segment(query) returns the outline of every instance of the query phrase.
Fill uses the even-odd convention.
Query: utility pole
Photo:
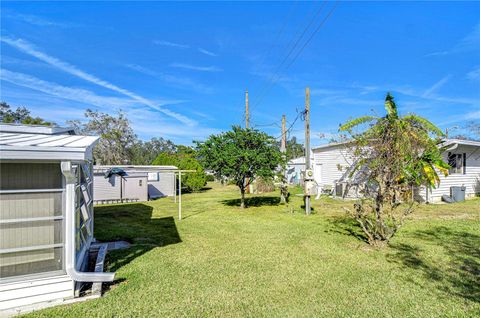
[[[282,118],[282,134],[281,145],[280,149],[282,153],[285,153],[286,151],[286,117],[283,113]]]
[[[307,176],[307,171],[311,168],[310,159],[310,91],[309,87],[306,87],[305,94],[305,152],[305,174],[304,179],[305,187],[305,191],[307,188],[305,179],[308,179],[312,176]],[[311,210],[311,206],[310,197],[306,190],[305,196],[305,206],[306,214],[310,216]]]
[[[282,116],[282,134],[280,150],[282,152],[282,156],[285,161],[286,159],[286,148],[287,146],[286,117],[284,113]],[[284,165],[282,168],[282,183],[280,191],[281,191],[281,203],[286,203],[288,194],[286,180],[286,170]]]
[[[245,97],[245,127],[248,128],[249,128],[249,105],[248,94],[248,90],[246,90]]]
[[[249,127],[249,107],[248,92],[248,88],[245,93],[245,128],[248,129]],[[246,186],[246,192],[247,194],[251,192],[250,189],[250,184],[247,188]],[[245,184],[248,184],[249,180],[247,177],[245,180]]]

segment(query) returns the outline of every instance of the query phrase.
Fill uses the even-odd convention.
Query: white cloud
[[[63,61],[55,57],[46,54],[38,50],[31,44],[21,39],[13,39],[6,37],[2,37],[0,40],[5,43],[19,50],[59,69],[65,72],[95,84],[129,97],[139,102],[176,119],[188,125],[195,125],[196,122],[185,116],[161,107],[152,101],[125,89],[103,80],[91,74],[85,72],[73,65]]]
[[[214,57],[217,57],[218,55],[212,52],[202,48],[198,48],[198,51],[206,55]]]
[[[426,90],[424,92],[422,95],[422,97],[429,97],[433,95],[434,95],[435,92],[448,82],[451,76],[452,75],[448,75],[436,82],[436,83]]]
[[[184,49],[190,48],[190,46],[189,45],[176,43],[162,40],[154,40],[153,42],[154,44],[163,46],[179,48]]]
[[[223,70],[215,66],[197,66],[188,64],[178,63],[173,63],[170,65],[171,67],[187,69],[192,70],[206,72],[218,72],[223,71]]]
[[[190,78],[182,77],[156,72],[136,64],[127,64],[126,67],[139,72],[159,79],[174,87],[186,89],[185,88],[191,89],[197,92],[208,94],[211,94],[214,90],[210,87],[196,82]]]
[[[480,79],[480,66],[477,67],[468,73],[467,74],[467,78],[471,80],[475,80]]]
[[[479,111],[475,111],[467,113],[464,118],[467,120],[476,120],[480,119],[480,109]]]
[[[476,24],[473,29],[471,32],[470,32],[457,43],[450,50],[446,50],[435,52],[425,55],[426,57],[435,56],[443,56],[448,55],[454,53],[464,52],[478,50],[480,49],[480,23]]]
[[[3,17],[9,18],[24,22],[32,25],[44,27],[46,26],[55,27],[60,27],[64,28],[74,26],[74,24],[70,23],[66,23],[54,21],[49,20],[39,16],[22,14],[11,12],[9,12],[5,14],[4,13]]]
[[[135,104],[135,101],[129,98],[120,98],[116,97],[100,96],[90,91],[83,89],[66,87],[39,79],[38,78],[21,73],[13,72],[5,69],[1,69],[0,79],[7,82],[51,95],[65,99],[100,107],[115,107],[119,108],[131,106]]]
[[[449,53],[449,51],[436,51],[438,52],[433,52],[425,55],[425,57],[437,56],[441,56],[448,55]]]
[[[155,77],[159,74],[156,72],[141,66],[136,64],[126,64],[125,66],[131,69],[141,73]]]

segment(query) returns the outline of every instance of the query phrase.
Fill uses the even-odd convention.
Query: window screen
[[[465,171],[465,154],[452,153],[448,153],[448,163],[451,167],[449,171],[450,174],[463,174]]]
[[[54,271],[63,269],[64,222],[62,208],[61,174],[59,164],[54,170],[52,164],[17,164],[1,163],[0,167],[2,175],[2,186],[0,192],[0,280],[12,278],[16,276],[28,275]],[[18,177],[13,178],[13,170]],[[12,177],[4,179],[4,175]]]

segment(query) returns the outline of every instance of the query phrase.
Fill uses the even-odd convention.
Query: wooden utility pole
[[[245,127],[248,128],[249,128],[249,105],[248,94],[248,90],[246,90],[245,97]]]
[[[282,152],[283,159],[286,160],[287,141],[286,122],[286,117],[283,113],[282,118],[282,134],[280,151]],[[282,171],[282,175],[281,196],[281,203],[286,203],[288,194],[286,180],[286,171],[285,166],[283,166]]]
[[[249,107],[248,92],[248,88],[245,93],[245,128],[249,129]],[[246,186],[246,192],[247,194],[250,193],[250,184],[247,188]],[[245,180],[245,184],[248,184],[249,180],[247,177]]]
[[[305,91],[305,171],[309,170],[311,166],[310,161],[310,90],[308,86]],[[305,192],[305,205],[306,215],[310,215],[311,211],[310,196]],[[306,173],[304,178],[307,178]]]

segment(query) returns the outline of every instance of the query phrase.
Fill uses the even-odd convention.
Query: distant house
[[[113,273],[93,273],[85,272],[88,263],[88,256],[93,240],[93,200],[92,150],[99,138],[94,136],[86,136],[76,135],[73,129],[68,128],[4,124],[0,124],[0,310],[6,310],[42,302],[60,301],[74,297],[79,288],[79,282],[91,282],[112,281],[114,277]]]
[[[287,164],[286,173],[287,183],[293,185],[298,185],[303,184],[303,175],[302,173],[305,169],[305,157],[300,157],[289,160]]]
[[[417,197],[419,201],[426,202],[440,202],[443,195],[450,195],[451,186],[464,186],[466,196],[471,197],[480,194],[480,142],[466,140],[448,139],[442,144],[448,147],[443,155],[444,161],[449,163],[453,167],[450,171],[450,175],[445,177],[440,173],[440,186],[435,189],[427,189],[425,188],[417,189]],[[322,189],[326,188],[331,189],[332,193],[338,196],[343,196],[347,188],[347,184],[354,185],[346,195],[353,197],[360,196],[354,180],[350,180],[348,176],[348,168],[352,165],[353,159],[348,148],[348,142],[342,143],[334,143],[317,147],[312,149],[313,155],[312,167],[314,171],[315,180]]]
[[[175,166],[157,166],[153,165],[147,166],[131,165],[107,166],[94,166],[94,203],[102,203],[138,201],[140,202],[168,196],[175,196],[176,179],[175,174],[179,169]],[[121,169],[126,173],[124,176],[114,175],[105,178],[105,172],[115,167]]]

